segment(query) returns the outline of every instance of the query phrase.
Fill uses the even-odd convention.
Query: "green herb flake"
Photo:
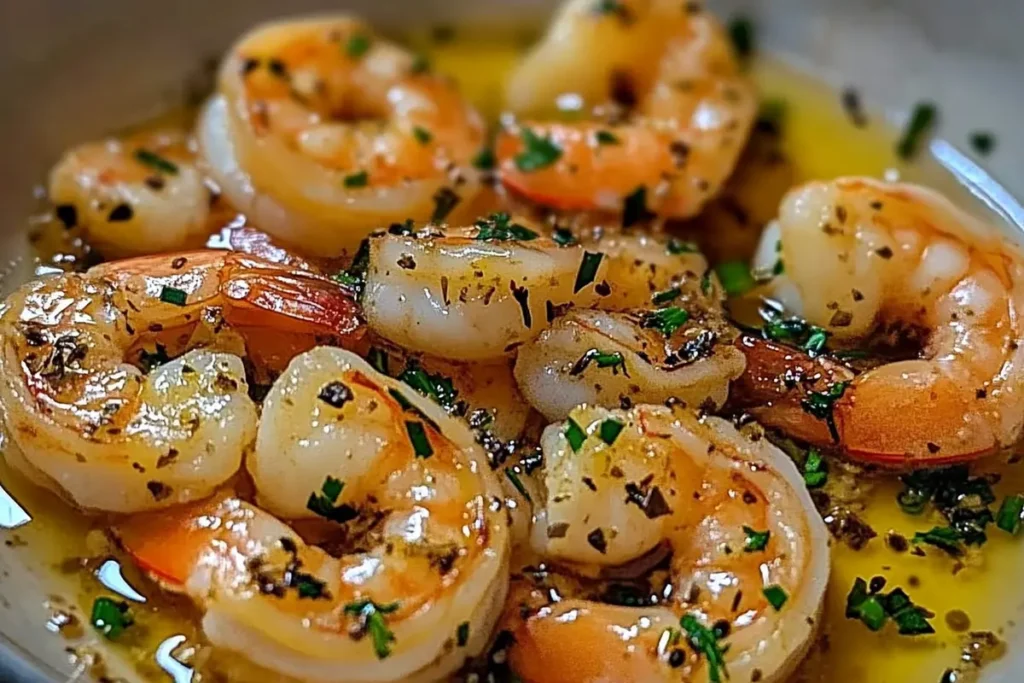
[[[941,527],[937,526],[928,531],[915,533],[911,541],[916,545],[922,543],[930,545],[939,549],[954,557],[959,557],[964,554],[964,550],[961,544],[962,539],[958,531],[951,527]]]
[[[123,634],[126,629],[133,625],[133,619],[126,602],[118,601],[105,597],[99,597],[93,602],[90,621],[93,627],[109,640],[115,640]]]
[[[311,493],[307,501],[306,508],[321,517],[339,523],[345,523],[358,517],[358,511],[353,507],[347,504],[337,505],[337,502],[344,487],[344,483],[337,479],[328,475],[323,482],[319,493]]]
[[[187,294],[184,290],[167,286],[163,286],[159,296],[160,301],[178,306],[186,306]]]
[[[762,592],[764,596],[769,603],[776,611],[780,611],[789,598],[786,592],[781,586],[775,585],[771,585],[763,588]]]
[[[700,251],[698,245],[691,241],[682,240],[677,238],[671,238],[666,245],[666,252],[671,255],[679,255],[689,253],[699,253]]]
[[[570,370],[570,376],[577,376],[586,370],[593,361],[600,368],[611,368],[614,374],[621,370],[628,377],[629,375],[626,369],[624,356],[619,352],[603,352],[593,347],[583,354],[576,362]]]
[[[343,184],[345,188],[362,188],[368,186],[369,176],[368,172],[364,170],[351,174],[345,176],[343,180]]]
[[[987,156],[993,152],[996,146],[996,139],[993,133],[986,131],[977,131],[970,134],[969,139],[970,145],[975,152],[982,156]]]
[[[917,154],[921,145],[936,123],[938,111],[933,103],[923,102],[915,105],[908,123],[896,147],[897,154],[904,160],[909,160]]]
[[[573,293],[576,294],[594,281],[604,255],[602,252],[585,252],[576,276]]]
[[[616,145],[620,144],[620,140],[616,135],[609,131],[605,130],[598,130],[595,134],[595,141],[599,146],[610,145]]]
[[[845,617],[859,620],[872,631],[880,631],[890,617],[894,621],[900,635],[914,636],[931,634],[935,632],[928,620],[934,616],[931,612],[913,603],[909,596],[899,587],[886,594],[869,590],[868,582],[858,576],[847,598]]]
[[[488,171],[493,170],[496,166],[497,162],[495,154],[492,148],[488,147],[484,147],[473,157],[471,164],[477,169],[483,171]]]
[[[563,433],[573,452],[578,452],[587,438],[586,434],[577,422],[573,418],[569,417],[566,421],[566,425],[563,431]]]
[[[593,13],[599,15],[618,14],[626,10],[619,0],[596,0],[593,6]]]
[[[470,626],[469,622],[463,622],[457,627],[456,636],[457,645],[460,647],[464,647],[468,643],[470,631]]]
[[[872,631],[878,632],[886,623],[888,616],[879,597],[869,594],[867,582],[862,578],[858,577],[847,597],[845,616],[849,619],[858,619]]]
[[[669,307],[650,312],[644,313],[641,323],[641,327],[646,328],[651,328],[659,330],[665,337],[669,337],[673,334],[689,320],[689,313],[684,309],[677,307]]]
[[[528,128],[523,128],[520,135],[524,146],[524,150],[513,159],[518,170],[525,173],[536,171],[552,165],[562,156],[563,150],[549,137],[539,136]]]
[[[461,198],[455,191],[448,187],[442,187],[437,190],[432,198],[435,205],[430,221],[433,225],[442,223],[456,206],[461,202]]]
[[[423,423],[418,421],[405,421],[406,429],[416,457],[425,459],[431,457],[434,452],[427,435]]]
[[[391,654],[391,644],[396,640],[394,635],[387,625],[385,616],[398,610],[398,603],[378,604],[371,600],[365,599],[344,605],[343,612],[358,618],[360,628],[368,632],[372,640],[374,651],[378,659],[384,659]]]
[[[405,383],[422,395],[432,400],[450,413],[459,411],[458,394],[451,379],[439,373],[435,374],[429,373],[421,368],[415,362],[410,362],[398,377],[399,380]]]
[[[417,75],[427,73],[431,70],[431,65],[429,59],[425,55],[419,54],[414,57],[410,67],[410,73]]]
[[[771,534],[770,530],[758,531],[748,526],[743,526],[743,530],[746,536],[744,551],[748,553],[764,551],[770,539]]]
[[[140,148],[135,151],[135,159],[144,165],[148,166],[161,173],[172,175],[176,175],[180,172],[177,165],[156,153],[144,148]]]
[[[654,215],[647,207],[647,188],[641,185],[624,198],[623,205],[622,228],[627,229],[641,223],[652,219]]]
[[[715,266],[715,271],[726,293],[730,296],[742,295],[755,287],[756,283],[747,264],[740,261],[722,262]]]
[[[601,422],[598,433],[602,441],[609,445],[613,445],[619,435],[625,427],[624,423],[614,419],[609,418]]]
[[[518,474],[513,468],[506,468],[504,470],[506,477],[516,489],[527,501],[532,503],[532,499],[529,493]]]
[[[573,246],[578,244],[578,240],[570,229],[559,227],[552,232],[552,240],[560,246],[564,247]]]
[[[825,392],[808,392],[806,396],[801,402],[802,408],[808,413],[817,418],[826,422],[829,428],[831,436],[835,442],[839,442],[839,435],[834,421],[833,412],[835,402],[842,397],[849,383],[845,381],[833,383]]]
[[[996,516],[996,523],[998,528],[1010,534],[1015,535],[1019,533],[1022,522],[1022,513],[1024,513],[1024,496],[1017,494],[1013,494],[1007,496],[1003,501]]]
[[[369,50],[372,44],[370,37],[364,34],[356,33],[349,38],[345,45],[345,52],[351,59],[357,59],[365,55]]]
[[[714,631],[704,626],[695,614],[687,614],[680,618],[680,626],[686,634],[687,640],[694,651],[703,656],[707,662],[708,674],[710,683],[721,683],[723,676],[729,678],[724,659],[724,649],[720,646],[718,634]]]
[[[475,239],[482,241],[531,241],[539,237],[538,233],[518,223],[512,222],[508,213],[498,212],[478,221],[474,224],[479,229]]]
[[[753,22],[750,18],[743,16],[739,16],[732,19],[728,25],[728,32],[734,49],[740,60],[746,62],[752,57],[755,51],[756,28]]]
[[[811,489],[822,487],[827,480],[828,472],[826,463],[821,454],[817,449],[811,448],[808,452],[803,468],[803,476],[806,486]]]
[[[762,101],[758,114],[757,123],[758,129],[767,133],[778,135],[782,133],[788,109],[788,104],[784,99],[778,98],[770,98]]]
[[[427,129],[420,126],[413,126],[412,133],[413,137],[422,145],[428,145],[433,139],[432,133]]]
[[[677,286],[660,292],[655,293],[652,297],[652,303],[656,305],[661,305],[672,302],[681,295],[682,291],[680,287]]]
[[[373,368],[378,372],[384,375],[389,375],[389,361],[387,353],[382,349],[378,347],[371,347],[368,353],[368,361]]]

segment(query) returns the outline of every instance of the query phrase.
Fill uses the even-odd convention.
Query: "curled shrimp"
[[[508,94],[511,110],[526,117],[521,124],[507,126],[497,137],[496,147],[501,181],[511,190],[539,204],[565,210],[624,211],[627,196],[665,217],[681,218],[695,215],[718,190],[732,171],[755,119],[757,104],[754,89],[742,73],[721,25],[697,3],[683,3],[672,0],[631,0],[600,4],[589,0],[569,0],[558,15],[545,38],[513,75]],[[568,123],[530,119],[548,114],[555,102],[573,104]]]
[[[708,270],[707,260],[692,243],[649,234],[625,232],[617,235],[604,236],[594,245],[583,242],[589,248],[595,247],[605,254],[608,263],[605,277],[612,291],[609,295],[601,298],[599,305],[602,310],[624,310],[650,307],[659,297],[667,297],[674,288],[693,290]]]
[[[764,438],[752,442],[720,418],[697,418],[691,411],[640,405],[629,411],[579,407],[570,414],[571,422],[552,425],[543,434],[545,495],[538,498],[532,546],[549,561],[569,567],[619,566],[666,543],[672,552],[668,582],[672,587],[657,604],[633,607],[615,606],[547,590],[542,576],[517,588],[515,612],[509,616],[514,640],[509,655],[513,670],[528,683],[562,682],[657,681],[748,680],[782,682],[804,656],[815,635],[829,575],[828,535],[793,462]],[[682,649],[681,640],[705,643],[700,655]]]
[[[600,298],[599,288],[605,280],[606,263],[601,252],[588,252],[578,245],[563,246],[503,214],[494,214],[471,227],[418,230],[402,225],[370,237],[369,260],[363,303],[370,328],[383,337],[407,349],[455,360],[481,360],[505,357],[519,345],[537,336],[554,319],[556,311],[564,305],[589,306]]]
[[[666,308],[612,312],[593,310],[573,310],[558,319],[535,340],[519,348],[514,372],[520,389],[534,407],[549,419],[563,419],[573,407],[582,403],[605,406],[639,403],[660,403],[672,397],[692,406],[720,407],[729,395],[730,381],[740,376],[746,365],[743,355],[732,343],[736,333],[723,317],[699,298],[684,297],[675,300]]]
[[[185,135],[172,129],[80,145],[68,151],[51,171],[49,179],[49,195],[56,207],[57,216],[69,228],[80,227],[85,238],[106,256],[123,257],[199,247],[210,230],[212,219],[211,205],[215,197],[196,165]]]
[[[187,593],[204,610],[203,630],[214,645],[236,652],[272,672],[309,681],[429,681],[442,679],[485,647],[507,589],[508,534],[498,484],[468,427],[407,387],[378,373],[359,357],[341,349],[321,347],[296,357],[266,397],[256,447],[248,465],[263,509],[230,496],[150,516],[136,516],[118,526],[115,533],[131,556],[167,588]],[[290,519],[315,516],[311,509],[337,522],[365,530],[333,556],[306,542],[270,511]]]
[[[257,409],[247,394],[246,374],[240,354],[256,364],[282,367],[293,355],[321,341],[351,342],[362,330],[355,303],[338,284],[245,255],[199,251],[105,263],[83,274],[70,274],[32,282],[8,297],[0,321],[0,405],[16,447],[5,453],[12,463],[37,481],[85,508],[129,513],[204,498],[239,469],[244,452],[255,436]]]
[[[848,379],[828,368],[814,373],[812,378],[833,378],[815,394],[822,411],[804,411],[802,421],[817,424],[797,427],[818,442],[835,445],[852,459],[894,467],[921,467],[971,459],[1015,444],[1024,425],[1024,382],[1021,315],[1024,310],[1024,257],[992,227],[981,224],[929,189],[860,178],[844,178],[829,182],[814,182],[792,191],[783,202],[776,227],[765,235],[770,244],[763,254],[778,248],[785,270],[770,286],[794,313],[827,330],[839,343],[914,342],[921,348],[916,358],[886,363]],[[763,344],[748,346],[751,369],[779,363]],[[776,418],[771,405],[758,413],[769,424]],[[789,426],[800,416],[787,410]]]
[[[439,204],[468,200],[478,186],[469,163],[483,143],[483,122],[450,81],[429,72],[412,54],[374,34],[365,24],[348,16],[287,21],[261,26],[244,36],[229,52],[220,72],[219,94],[212,99],[200,117],[198,135],[203,155],[228,198],[263,229],[316,255],[331,256],[353,250],[372,228],[408,218],[427,220]]]

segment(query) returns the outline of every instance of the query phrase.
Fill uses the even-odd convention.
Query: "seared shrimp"
[[[658,236],[626,232],[615,236],[605,236],[596,245],[605,254],[608,261],[606,278],[612,292],[600,300],[600,307],[604,310],[622,310],[644,308],[656,303],[659,298],[668,298],[675,287],[683,291],[696,291],[708,269],[708,262],[692,243],[676,239],[668,239]]]
[[[595,310],[574,310],[559,318],[535,340],[520,347],[514,371],[520,389],[534,407],[549,419],[563,419],[573,407],[582,403],[611,407],[636,403],[660,403],[670,398],[678,399],[693,407],[702,406],[720,407],[728,397],[730,382],[745,370],[744,355],[731,344],[736,332],[720,315],[697,301],[678,300],[667,308],[614,313]]]
[[[588,306],[597,301],[606,266],[602,253],[586,251],[578,245],[563,246],[499,212],[479,221],[471,228],[428,229],[417,232],[403,226],[370,237],[368,273],[363,301],[370,329],[404,348],[456,360],[479,360],[499,358],[510,354],[517,346],[537,336],[550,323],[559,307],[566,305]]]
[[[349,526],[349,541],[335,557],[307,543],[269,512],[229,496],[195,506],[130,519],[115,530],[122,543],[137,562],[170,589],[187,593],[204,610],[203,630],[214,645],[229,649],[272,671],[308,681],[430,681],[442,679],[485,647],[507,589],[508,533],[497,482],[467,426],[404,385],[379,374],[353,353],[321,346],[294,359],[266,399],[255,452],[248,462],[262,506],[288,518],[318,515]]]
[[[0,404],[16,448],[5,454],[31,477],[84,508],[131,513],[206,497],[239,469],[244,452],[255,437],[257,409],[247,394],[246,373],[239,355],[244,354],[255,364],[280,365],[319,341],[351,342],[361,330],[356,304],[337,283],[247,256],[208,250],[106,263],[83,274],[70,274],[29,283],[7,299],[0,323]],[[142,368],[160,365],[147,374]]]
[[[259,27],[241,39],[231,50],[221,69],[219,94],[211,100],[200,118],[198,134],[203,155],[228,198],[264,230],[311,253],[326,257],[353,250],[372,228],[408,218],[427,220],[438,205],[469,199],[478,187],[469,162],[483,144],[483,122],[448,80],[427,72],[413,55],[374,34],[367,25],[347,16],[282,22]]]
[[[1024,311],[1024,255],[989,226],[982,225],[936,193],[921,187],[846,177],[829,183],[813,182],[791,192],[783,202],[775,235],[767,234],[773,251],[778,240],[784,271],[771,285],[793,312],[824,328],[841,342],[870,341],[873,335],[891,341],[922,341],[918,358],[883,364],[847,382],[839,377],[817,395],[819,411],[804,412],[804,420],[817,421],[823,416],[830,427],[816,432],[854,459],[895,467],[930,466],[973,458],[1016,443],[1024,425],[1024,379],[1021,316]],[[771,407],[760,412],[762,420],[773,422]]]
[[[68,151],[50,173],[48,194],[56,207],[57,216],[68,228],[79,227],[87,240],[107,256],[120,257],[199,247],[210,230],[211,194],[182,133],[168,130],[80,145]]]
[[[555,20],[543,42],[528,56],[512,77],[508,96],[511,109],[525,118],[521,124],[507,126],[497,138],[500,179],[511,190],[539,204],[565,210],[624,211],[627,196],[635,203],[668,218],[692,217],[716,193],[732,171],[757,113],[755,90],[741,72],[722,26],[698,4],[668,0],[621,0],[611,3],[570,0]],[[556,122],[533,119],[549,115],[556,102],[574,104],[567,117],[584,121]]]
[[[672,552],[669,582],[675,589],[654,606],[620,607],[568,596],[553,602],[542,586],[525,589],[511,619],[514,641],[510,654],[513,669],[528,683],[556,681],[567,683],[722,680],[783,682],[813,641],[829,575],[828,535],[793,462],[764,438],[752,442],[720,418],[696,418],[692,411],[641,405],[627,412],[581,407],[570,413],[570,422],[550,426],[543,435],[545,496],[539,500],[532,546],[547,559],[570,566],[619,566],[667,543]],[[698,653],[681,645],[700,642]]]

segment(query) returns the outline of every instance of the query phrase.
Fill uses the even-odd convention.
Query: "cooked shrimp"
[[[242,457],[255,435],[257,410],[247,394],[246,374],[239,356],[244,353],[255,364],[279,364],[321,340],[349,341],[361,331],[355,304],[335,282],[238,254],[200,251],[106,263],[83,274],[70,274],[29,283],[7,299],[0,323],[0,405],[18,452],[11,461],[33,478],[84,508],[128,512],[161,507],[205,497],[240,468]],[[174,358],[147,374],[141,369]]]
[[[56,207],[56,214],[68,228],[79,227],[88,241],[109,257],[130,256],[200,247],[211,228],[211,192],[195,164],[185,136],[178,131],[166,130],[81,145],[70,150],[50,172],[49,195]]]
[[[483,360],[505,357],[519,345],[537,336],[552,320],[558,307],[566,305],[589,306],[600,298],[606,265],[601,252],[588,252],[578,245],[562,246],[504,214],[494,214],[469,228],[428,229],[418,232],[402,227],[370,237],[369,264],[363,301],[370,329],[406,349],[456,360]]]
[[[795,313],[824,328],[842,342],[869,341],[871,336],[924,341],[916,359],[886,363],[847,382],[837,381],[817,396],[830,430],[817,430],[853,459],[890,466],[919,467],[970,459],[1016,443],[1024,425],[1024,353],[1020,317],[1024,309],[1024,256],[992,227],[981,224],[932,191],[920,187],[858,178],[846,178],[827,183],[813,182],[789,193],[781,208],[775,240],[780,240],[784,272],[772,285]],[[771,423],[770,409],[760,415]],[[806,421],[820,418],[805,412]]]
[[[784,681],[813,641],[829,575],[828,535],[793,462],[764,438],[752,442],[720,418],[698,418],[686,410],[641,405],[627,412],[581,407],[570,413],[571,422],[549,426],[543,437],[546,497],[539,500],[533,547],[548,559],[568,566],[621,565],[665,543],[673,550],[668,582],[674,587],[659,604],[637,607],[613,606],[566,595],[553,602],[542,585],[526,589],[511,618],[514,643],[510,652],[512,667],[524,681],[579,683],[649,681],[739,680]],[[702,653],[683,649],[679,638],[705,643]]]
[[[696,290],[708,268],[707,260],[693,244],[676,239],[668,239],[658,236],[628,232],[612,236],[605,236],[595,246],[605,254],[608,261],[606,279],[612,292],[600,300],[600,307],[604,310],[623,310],[649,307],[658,295],[668,296],[667,292],[676,287],[685,290]]]
[[[330,256],[353,250],[371,229],[408,218],[427,220],[439,205],[471,198],[478,186],[469,163],[483,144],[483,122],[448,80],[427,72],[412,54],[375,35],[365,24],[347,16],[282,22],[261,26],[242,38],[231,50],[221,69],[219,95],[211,100],[201,117],[198,130],[202,153],[228,198],[262,229],[315,255]]]
[[[595,310],[573,310],[559,318],[535,340],[520,347],[515,366],[515,375],[520,389],[534,407],[549,419],[563,419],[573,407],[582,403],[611,407],[636,403],[660,403],[673,397],[691,406],[720,407],[728,397],[730,381],[738,377],[745,369],[744,355],[731,344],[736,332],[720,315],[696,300],[679,299],[667,308],[614,313]]]
[[[368,527],[335,557],[302,541],[293,530],[266,511],[230,496],[190,507],[129,519],[116,532],[131,557],[170,589],[185,592],[204,610],[203,630],[214,645],[229,649],[276,673],[310,681],[430,681],[442,679],[485,647],[507,589],[508,534],[497,482],[467,426],[404,385],[379,374],[353,353],[321,346],[294,359],[266,399],[255,451],[248,463],[262,506],[288,518],[312,516],[311,508],[335,521]]]
[[[681,218],[694,215],[716,193],[734,168],[756,115],[757,101],[753,87],[741,73],[727,37],[718,22],[697,4],[667,0],[622,0],[612,3],[596,3],[592,0],[570,0],[558,15],[545,38],[516,71],[509,86],[510,109],[526,118],[521,124],[508,126],[498,136],[496,148],[502,182],[514,191],[539,204],[565,210],[624,211],[627,196],[635,204],[663,216]],[[544,120],[557,101],[574,103],[571,122]]]

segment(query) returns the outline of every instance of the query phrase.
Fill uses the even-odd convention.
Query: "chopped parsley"
[[[596,0],[593,6],[593,12],[596,14],[618,14],[626,10],[619,0]]]
[[[405,426],[416,457],[425,459],[431,457],[434,452],[422,422],[416,421],[406,421]]]
[[[573,418],[569,417],[566,421],[566,425],[563,431],[563,433],[573,452],[578,452],[587,438],[586,434],[577,422]]]
[[[586,370],[593,361],[599,368],[611,368],[614,375],[620,370],[628,377],[629,375],[626,369],[624,356],[619,352],[603,352],[593,347],[583,354],[576,362],[570,370],[570,376],[577,376]]]
[[[145,165],[150,167],[159,172],[171,175],[178,175],[179,169],[177,165],[156,153],[144,148],[136,149],[134,156],[136,160]]]
[[[578,271],[574,285],[574,294],[577,293],[594,281],[604,255],[602,252],[585,252]]]
[[[369,263],[369,239],[362,240],[350,266],[345,270],[338,273],[334,276],[335,280],[354,289],[357,293],[362,291],[365,284],[365,278]]]
[[[105,597],[99,597],[93,603],[90,620],[93,627],[109,640],[115,640],[123,634],[126,629],[133,625],[134,621],[127,603],[123,601],[118,601]]]
[[[842,397],[849,383],[850,382],[843,381],[833,383],[825,392],[808,392],[805,398],[800,402],[804,411],[819,419],[825,421],[832,437],[835,442],[839,442],[839,435],[834,420],[833,410],[835,402]]]
[[[686,635],[688,642],[694,651],[706,659],[708,667],[708,674],[710,683],[721,683],[723,675],[728,678],[724,657],[725,648],[720,647],[718,634],[713,630],[706,627],[702,624],[696,615],[687,614],[680,618],[680,625]]]
[[[385,616],[398,610],[399,606],[397,602],[386,604],[379,604],[367,598],[344,605],[344,613],[357,617],[359,628],[362,633],[369,633],[372,640],[374,651],[378,659],[384,659],[391,654],[390,644],[395,642],[395,636],[386,623]]]
[[[775,135],[780,135],[782,132],[788,108],[787,102],[780,98],[770,98],[762,101],[758,114],[757,123],[757,128],[761,131]]]
[[[373,368],[378,372],[385,375],[389,374],[388,370],[389,366],[388,355],[384,350],[378,347],[370,347],[368,354],[368,361]]]
[[[433,140],[433,136],[430,131],[420,126],[414,126],[412,130],[413,137],[422,145],[427,145]]]
[[[689,313],[684,309],[677,307],[669,307],[646,313],[645,313],[641,322],[641,327],[646,328],[651,328],[659,330],[665,337],[669,337],[673,334],[689,320]]]
[[[646,221],[650,220],[656,215],[647,209],[647,188],[641,185],[623,199],[623,206],[622,227],[625,229]]]
[[[598,432],[600,438],[608,445],[613,445],[624,428],[624,423],[614,419],[609,418],[601,422]]]
[[[960,557],[965,553],[960,541],[964,540],[958,530],[952,527],[941,527],[937,526],[926,532],[916,532],[911,541],[916,545],[922,543],[928,544],[940,549],[954,557]]]
[[[1024,496],[1017,494],[1013,494],[1007,496],[1003,501],[996,516],[996,523],[998,528],[1012,535],[1017,535],[1020,530],[1022,522],[1022,514],[1024,514]]]
[[[909,160],[917,154],[922,143],[936,123],[937,115],[937,108],[933,103],[923,102],[915,105],[908,123],[896,147],[896,152],[902,159]]]
[[[559,227],[552,232],[552,239],[557,244],[564,247],[571,246],[578,244],[578,241],[573,233],[570,229]]]
[[[431,224],[438,224],[442,222],[461,201],[461,197],[449,187],[441,187],[432,197],[435,207],[430,220]]]
[[[372,43],[371,38],[364,34],[356,33],[349,38],[345,46],[345,51],[348,56],[354,59],[357,59],[365,55],[370,49]]]
[[[508,479],[516,489],[527,501],[532,503],[532,499],[519,476],[519,474],[512,468],[507,467],[504,471],[506,476]]]
[[[483,241],[531,241],[539,237],[538,233],[518,223],[513,223],[508,213],[498,212],[476,222],[475,226],[479,229],[475,239]]]
[[[484,147],[475,155],[471,162],[476,169],[483,171],[489,171],[495,168],[497,161],[493,149],[489,147]]]
[[[469,622],[463,622],[457,627],[456,636],[457,645],[460,647],[464,647],[468,643],[470,631],[470,626]]]
[[[748,553],[763,551],[765,550],[770,539],[771,534],[770,530],[758,531],[748,526],[743,526],[743,530],[746,536],[744,551]]]
[[[413,74],[421,74],[428,73],[431,69],[431,65],[428,57],[422,54],[418,54],[414,58],[410,67],[410,72]]]
[[[776,318],[767,322],[762,329],[762,335],[769,340],[795,345],[806,351],[810,356],[814,357],[825,352],[829,335],[827,331],[822,328],[810,324],[799,318]]]
[[[726,293],[730,296],[737,296],[745,293],[753,288],[756,284],[747,264],[741,261],[730,261],[721,263],[715,266],[715,271]]]
[[[775,585],[771,585],[763,588],[762,592],[764,596],[769,603],[776,611],[780,611],[781,609],[788,600],[788,596],[786,592],[781,586]]]
[[[171,360],[164,345],[157,343],[153,352],[149,352],[144,348],[139,351],[139,364],[142,369],[147,372],[168,362]]]
[[[803,476],[806,486],[811,489],[823,487],[827,479],[828,473],[827,465],[820,452],[814,448],[810,448],[803,466]]]
[[[410,361],[398,378],[424,396],[431,399],[450,414],[458,414],[465,408],[457,400],[458,392],[455,388],[451,379],[439,373],[435,374],[429,373],[422,369],[417,363]]]
[[[681,240],[677,238],[671,238],[666,245],[666,252],[671,255],[679,255],[687,253],[699,253],[699,248],[697,244],[691,241]]]
[[[366,187],[369,180],[369,175],[365,170],[344,176],[343,183],[344,187],[349,188],[359,188]]]
[[[755,49],[756,30],[753,22],[750,18],[743,16],[739,16],[732,19],[728,25],[728,31],[734,50],[741,61],[746,62],[753,56]]]
[[[996,144],[996,138],[991,132],[985,131],[975,131],[969,137],[969,142],[973,150],[978,154],[985,157],[994,151]]]
[[[986,527],[995,520],[990,507],[996,499],[991,487],[997,478],[992,476],[971,476],[967,467],[963,465],[929,470],[919,470],[900,477],[905,487],[897,496],[898,505],[907,514],[921,514],[930,502],[944,516],[954,533],[946,532],[932,533],[919,541],[942,547],[942,543],[952,549],[954,540],[970,545],[981,545],[987,541]]]
[[[595,134],[595,140],[598,145],[616,145],[620,144],[620,140],[616,135],[609,131],[605,130],[598,130]]]
[[[562,155],[562,149],[549,137],[541,137],[528,128],[523,128],[520,133],[524,148],[514,159],[515,166],[522,172],[533,172],[547,167],[555,163]]]
[[[681,295],[682,291],[680,287],[676,286],[656,293],[652,296],[652,303],[656,305],[660,305],[672,302]]]
[[[311,493],[307,501],[306,508],[321,517],[339,523],[345,523],[358,517],[358,513],[355,508],[347,504],[336,505],[345,484],[337,479],[328,475],[325,479],[321,487],[320,493]]]
[[[184,290],[167,286],[163,286],[159,296],[160,301],[174,305],[181,306],[186,306],[187,294]]]
[[[922,635],[931,634],[935,632],[928,620],[934,616],[931,612],[914,604],[906,593],[900,587],[883,594],[880,589],[884,586],[884,580],[879,582],[877,590],[873,579],[871,589],[863,578],[858,577],[847,597],[846,610],[846,618],[859,620],[872,631],[880,631],[891,617],[897,626],[899,635]]]

